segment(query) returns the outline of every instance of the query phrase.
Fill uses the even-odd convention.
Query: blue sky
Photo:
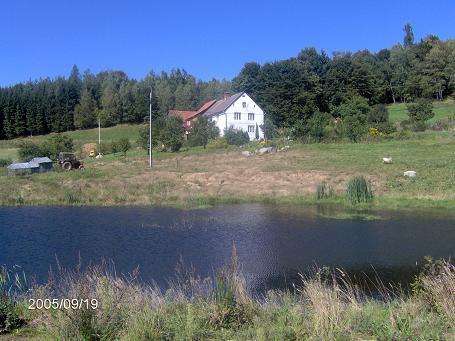
[[[262,63],[295,56],[303,47],[312,46],[327,52],[366,49],[376,51],[402,41],[402,28],[406,22],[412,22],[417,40],[431,33],[443,39],[455,38],[455,0],[441,0],[436,2],[419,0],[409,1],[309,1],[283,0],[270,2],[265,0],[243,1],[161,1],[131,0],[127,1],[83,0],[72,1],[68,0],[3,0],[0,9],[0,86],[47,76],[68,75],[73,64],[77,64],[81,71],[87,69],[97,72],[104,69],[121,69],[134,78],[142,78],[151,70],[158,71],[179,67],[204,80],[214,77],[230,79],[236,75],[246,61],[256,61]]]

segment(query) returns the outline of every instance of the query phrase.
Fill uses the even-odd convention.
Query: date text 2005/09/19
[[[30,298],[29,301],[29,305],[28,309],[33,310],[37,310],[44,309],[48,310],[53,309],[70,309],[74,310],[83,309],[98,309],[98,299],[71,298],[73,299],[66,298],[62,299],[55,298],[37,299]]]

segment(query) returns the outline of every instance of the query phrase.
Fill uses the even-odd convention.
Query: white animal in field
[[[383,163],[386,164],[392,164],[393,162],[391,157],[383,157]]]
[[[416,177],[416,172],[414,171],[405,171],[404,174],[404,176],[408,177],[412,177],[412,178]]]

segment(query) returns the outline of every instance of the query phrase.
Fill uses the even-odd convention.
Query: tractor
[[[57,163],[59,167],[65,170],[80,169],[84,169],[83,161],[77,159],[74,153],[60,152],[58,156],[58,158]]]

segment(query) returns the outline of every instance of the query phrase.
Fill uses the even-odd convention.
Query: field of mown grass
[[[86,171],[56,172],[25,177],[7,177],[5,167],[0,172],[0,205],[166,205],[190,207],[211,205],[221,203],[251,202],[286,203],[316,203],[315,194],[318,184],[324,181],[334,188],[336,196],[326,201],[345,205],[343,197],[347,182],[352,176],[363,175],[372,183],[375,197],[372,206],[380,208],[429,207],[454,208],[455,204],[455,131],[435,132],[414,133],[408,140],[384,140],[368,143],[340,143],[304,144],[282,141],[291,145],[289,151],[261,156],[245,157],[241,155],[242,148],[213,149],[193,148],[176,153],[155,153],[153,170],[148,169],[147,153],[135,147],[124,157],[120,154],[107,156],[101,160],[86,159]],[[403,178],[403,171],[412,170],[417,171],[417,179]],[[393,157],[394,163],[390,165],[382,164],[382,157]],[[258,148],[252,143],[248,148]]]

